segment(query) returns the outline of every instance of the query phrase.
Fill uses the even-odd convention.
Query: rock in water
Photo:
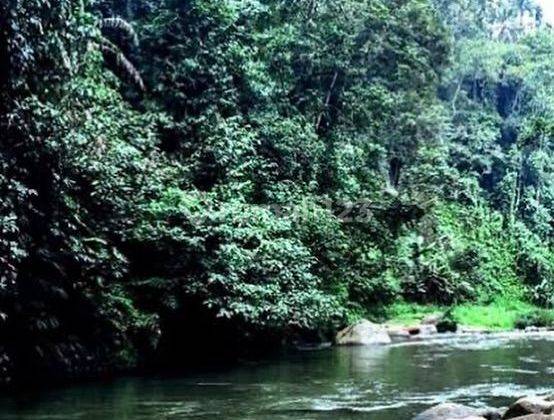
[[[425,325],[433,325],[435,326],[442,320],[443,316],[442,314],[434,314],[426,317],[422,320],[422,324]]]
[[[482,412],[481,416],[488,420],[501,420],[503,416],[503,410],[489,409],[487,409]]]
[[[522,417],[517,417],[516,420],[554,420],[554,415],[540,414],[533,414]]]
[[[404,341],[410,340],[412,336],[408,330],[407,328],[397,327],[391,327],[389,328],[388,329],[388,333],[390,337],[393,342]]]
[[[348,345],[376,345],[389,344],[391,343],[391,339],[385,327],[366,320],[364,320],[339,332],[336,337],[336,344],[345,346]]]
[[[445,403],[434,407],[420,414],[413,419],[416,420],[485,420],[485,419],[478,410],[462,405],[450,403]]]
[[[438,334],[438,331],[436,326],[432,324],[423,324],[419,327],[420,329],[419,335],[425,337],[427,337],[433,335]]]
[[[452,317],[446,316],[438,322],[436,326],[439,333],[454,333],[458,332],[458,327],[457,323]]]
[[[534,414],[552,414],[554,411],[554,402],[549,400],[548,398],[540,397],[524,397],[519,400],[510,407],[502,419],[513,419]]]

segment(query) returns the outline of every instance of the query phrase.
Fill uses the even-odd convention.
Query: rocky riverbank
[[[508,420],[512,419],[527,420],[554,420],[554,394],[553,395],[525,397],[520,399],[507,408],[501,409],[477,409],[457,404],[445,403],[434,407],[416,416],[413,420]]]
[[[367,320],[363,320],[340,331],[335,338],[335,343],[340,346],[371,345],[384,345],[405,342],[427,340],[438,338],[445,338],[449,336],[471,335],[478,334],[486,335],[495,334],[500,336],[505,335],[513,336],[520,335],[553,334],[554,328],[550,328],[528,327],[524,330],[502,331],[496,331],[484,329],[454,325],[445,322],[439,317],[434,316],[423,320],[420,324],[399,326],[400,325],[379,324],[373,323]]]

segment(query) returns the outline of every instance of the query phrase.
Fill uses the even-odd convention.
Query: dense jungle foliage
[[[0,11],[0,379],[4,384],[97,376],[124,369],[178,363],[217,356],[222,347],[228,354],[247,347],[272,348],[286,340],[328,335],[356,317],[374,314],[397,301],[447,305],[474,302],[484,306],[503,298],[549,307],[554,306],[554,33],[533,1],[426,0],[1,0]]]

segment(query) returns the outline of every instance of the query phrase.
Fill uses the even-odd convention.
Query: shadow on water
[[[425,408],[444,401],[455,401],[480,407],[505,405],[522,395],[545,392],[553,387],[554,359],[554,336],[527,338],[507,336],[474,336],[383,347],[337,348],[315,352],[294,353],[275,360],[245,364],[231,369],[190,374],[183,377],[161,378],[128,378],[105,384],[91,384],[0,399],[0,419],[84,419],[88,420],[121,419],[268,419],[344,419],[357,418],[381,420],[408,419]]]

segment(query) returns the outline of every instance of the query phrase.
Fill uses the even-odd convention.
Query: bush
[[[135,247],[146,243],[149,248],[159,250],[156,259],[165,265],[158,268],[158,275],[164,273],[180,279],[179,286],[185,294],[200,299],[207,310],[212,312],[216,318],[231,320],[249,330],[278,330],[297,329],[314,330],[325,327],[342,316],[339,302],[315,273],[315,259],[308,248],[298,239],[298,233],[292,227],[290,220],[280,218],[264,207],[237,202],[217,202],[212,195],[174,190],[170,190],[158,202],[154,202],[146,209],[143,222],[135,233]]]
[[[554,327],[554,311],[542,310],[537,310],[533,312],[522,316],[516,320],[516,328],[520,329],[524,329],[528,327],[537,327],[541,328]]]

